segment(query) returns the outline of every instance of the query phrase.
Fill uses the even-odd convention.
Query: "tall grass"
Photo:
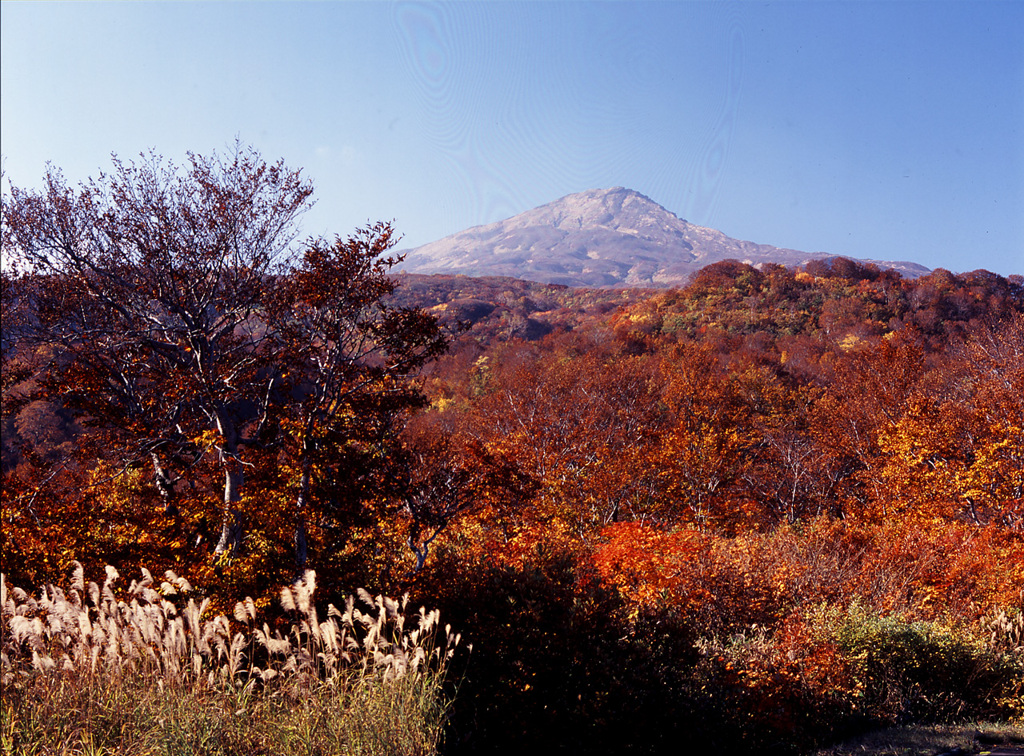
[[[109,566],[102,586],[85,580],[80,564],[67,591],[47,585],[36,598],[0,578],[2,625],[0,744],[3,754],[233,754],[280,753],[311,754],[436,754],[448,708],[441,688],[446,668],[460,639],[448,627],[440,628],[438,611],[409,613],[406,600],[399,601],[361,591],[340,610],[331,604],[322,619],[314,603],[315,575],[308,571],[300,582],[281,590],[281,604],[292,623],[283,631],[257,622],[257,609],[250,598],[235,605],[232,618],[208,615],[209,598],[197,601],[188,582],[169,571],[159,585],[147,570],[124,591],[117,591],[118,572]]]

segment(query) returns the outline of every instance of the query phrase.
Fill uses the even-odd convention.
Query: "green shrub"
[[[820,611],[814,619],[817,633],[835,643],[849,660],[858,712],[870,719],[890,723],[954,721],[974,717],[1004,718],[1024,715],[1024,656],[998,647],[977,631],[953,629],[935,622],[918,621],[910,622],[894,615],[885,616],[854,603],[845,612],[834,609]]]

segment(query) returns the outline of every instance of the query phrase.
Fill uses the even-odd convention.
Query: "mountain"
[[[476,227],[404,252],[408,255],[399,269],[411,273],[442,273],[475,276],[506,276],[541,282],[591,287],[618,286],[665,287],[683,285],[691,274],[705,265],[732,258],[752,264],[775,263],[792,266],[816,259],[835,257],[825,253],[808,253],[733,239],[719,231],[687,223],[643,194],[621,187],[608,189],[596,189],[573,194],[499,222]],[[914,263],[866,261],[896,269],[910,278],[928,273],[928,269]]]

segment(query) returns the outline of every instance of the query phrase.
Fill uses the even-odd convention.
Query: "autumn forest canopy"
[[[342,596],[362,587],[433,606],[475,646],[462,660],[444,748],[455,754],[581,749],[601,753],[661,753],[681,737],[726,751],[797,751],[881,723],[1024,717],[1024,278],[938,270],[917,279],[840,258],[793,269],[728,261],[703,268],[684,288],[584,290],[508,279],[392,274],[398,230],[381,222],[335,238],[301,238],[298,224],[314,193],[301,173],[238,144],[229,154],[190,157],[181,167],[150,153],[74,188],[52,167],[39,190],[6,188],[3,201],[3,442],[2,573],[25,589],[66,582],[78,562],[95,575],[109,563],[125,574],[175,570],[224,611],[247,595],[271,623],[284,620],[272,597],[312,569],[323,597]]]

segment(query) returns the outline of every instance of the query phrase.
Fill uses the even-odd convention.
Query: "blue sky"
[[[317,205],[304,219],[305,234],[345,234],[371,220],[393,219],[409,247],[479,224],[495,221],[580,190],[622,185],[645,194],[683,218],[750,241],[865,258],[912,260],[933,268],[1024,273],[1024,2],[868,2],[490,2],[442,4],[409,2],[49,3],[3,1],[0,5],[0,149],[6,178],[21,186],[36,186],[50,160],[76,182],[109,167],[110,152],[129,158],[150,147],[180,163],[186,153],[225,149],[236,138],[305,171],[316,186]]]

